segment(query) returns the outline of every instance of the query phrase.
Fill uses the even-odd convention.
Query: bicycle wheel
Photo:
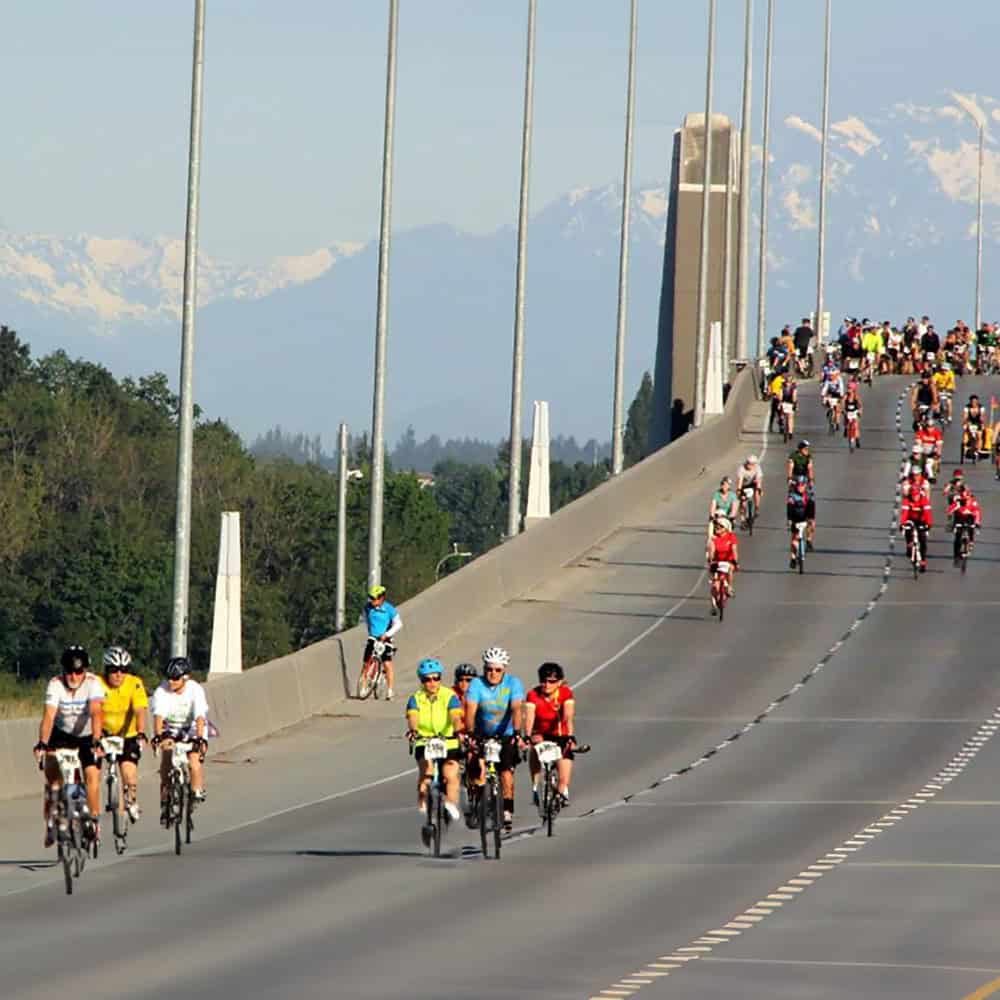
[[[752,537],[754,524],[756,514],[755,505],[755,501],[752,500],[747,503],[747,524],[748,534]]]
[[[387,698],[388,686],[385,670],[383,665],[379,664],[378,670],[375,677],[374,686],[374,695],[376,699],[384,700]]]
[[[431,794],[433,798],[429,798],[429,803],[433,801],[433,823],[432,844],[433,854],[436,859],[441,856],[442,839],[443,829],[443,796],[440,786],[436,787],[432,785]]]
[[[499,860],[501,852],[501,844],[503,829],[503,809],[502,798],[498,786],[494,783],[492,797],[493,823],[493,842],[495,859]]]
[[[911,546],[911,559],[913,578],[917,579],[919,575],[919,562],[920,550],[919,539],[915,538]]]
[[[797,555],[796,559],[798,574],[804,574],[805,548],[804,534],[800,534],[797,546]]]
[[[374,689],[376,677],[376,666],[377,660],[372,656],[363,666],[357,682],[357,697],[361,700],[367,699]]]
[[[185,802],[185,842],[189,845],[192,841],[192,835],[194,828],[193,816],[194,808],[194,801],[193,794],[189,785],[185,786],[186,791]]]
[[[548,765],[545,785],[545,819],[547,837],[552,837],[555,818],[558,808],[558,777],[556,767]]]
[[[174,838],[175,854],[180,855],[182,851],[182,826],[184,814],[183,784],[174,776],[171,783],[169,806],[170,821],[174,831]]]
[[[490,846],[491,832],[489,828],[489,821],[492,814],[492,786],[488,779],[485,784],[479,788],[477,799],[479,818],[479,825],[482,854],[485,859],[490,859]]]

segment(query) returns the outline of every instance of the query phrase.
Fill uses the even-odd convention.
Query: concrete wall
[[[694,478],[704,466],[704,455],[723,452],[735,443],[754,397],[753,379],[744,371],[733,387],[725,413],[567,506],[518,537],[494,549],[408,601],[400,608],[405,622],[404,665],[436,652],[460,626],[465,627],[479,616],[528,591],[616,529],[652,510],[673,483]],[[239,675],[219,677],[207,684],[211,714],[221,733],[212,750],[225,750],[292,725],[347,700],[355,682],[367,632],[357,627]],[[36,792],[40,782],[29,751],[37,738],[37,719],[0,723],[0,798]]]

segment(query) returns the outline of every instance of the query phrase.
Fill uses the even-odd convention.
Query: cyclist
[[[806,476],[798,477],[789,484],[789,491],[786,503],[786,517],[789,525],[791,550],[790,559],[790,568],[795,570],[797,563],[796,526],[805,522],[807,526],[806,530],[808,534],[809,508],[809,485]]]
[[[372,657],[374,640],[388,643],[383,658],[387,686],[386,699],[392,700],[394,693],[394,666],[393,657],[396,650],[391,640],[403,627],[402,620],[396,608],[386,600],[386,588],[381,585],[373,585],[368,592],[368,598],[363,612],[369,637],[363,656],[363,664]]]
[[[569,801],[569,791],[576,741],[574,733],[575,723],[575,699],[573,691],[565,682],[565,672],[560,664],[546,661],[538,669],[539,684],[527,693],[524,708],[524,727],[526,739],[534,746],[544,740],[558,743],[563,749],[563,758],[557,763],[559,785],[558,792],[564,807]],[[533,791],[533,801],[537,808],[539,803],[538,778],[542,767],[533,749],[529,759]]]
[[[795,416],[798,401],[797,390],[797,383],[791,371],[784,380],[780,395],[781,405],[784,415],[785,424],[789,435],[794,433]]]
[[[154,692],[151,705],[155,735],[150,745],[155,750],[165,743],[160,769],[161,824],[166,825],[168,818],[169,781],[174,741],[192,742],[188,756],[192,796],[195,802],[205,802],[203,757],[208,744],[205,738],[208,710],[207,700],[202,686],[190,677],[192,667],[187,657],[173,657],[164,668],[164,680]]]
[[[931,379],[938,393],[940,410],[940,415],[949,422],[952,418],[952,398],[956,385],[956,377],[951,365],[945,361]]]
[[[775,420],[779,420],[780,425],[779,412],[786,375],[783,371],[776,373],[769,383],[770,407],[768,431],[772,433]]]
[[[713,520],[713,534],[709,541],[706,553],[706,561],[709,568],[710,589],[719,562],[728,562],[730,566],[725,582],[730,597],[734,596],[733,579],[738,566],[738,539],[733,531],[730,519],[718,513]],[[713,602],[712,615],[716,614],[717,610]]]
[[[465,662],[458,664],[455,668],[453,678],[452,688],[458,696],[462,702],[464,711],[466,694],[471,683],[478,675],[478,670],[473,664]]]
[[[710,503],[707,534],[711,538],[713,521],[717,515],[723,515],[731,520],[735,518],[739,510],[739,497],[731,490],[731,480],[727,475],[720,480],[719,489],[713,493]]]
[[[931,378],[930,372],[926,370],[922,373],[920,381],[913,389],[911,393],[911,409],[913,417],[913,430],[917,430],[920,424],[921,417],[932,413],[939,408],[939,402],[938,391]]]
[[[900,526],[904,531],[907,541],[907,556],[911,558],[911,546],[914,542],[913,531],[915,529],[919,548],[921,574],[927,571],[927,535],[933,523],[932,507],[929,498],[918,485],[911,482],[903,492],[900,515]],[[914,528],[910,531],[904,530],[910,525]]]
[[[904,343],[904,336],[903,332],[895,328],[891,328],[887,334],[883,334],[886,341],[888,361],[888,371],[899,374],[901,371],[902,355],[902,351]]]
[[[856,447],[861,448],[861,419],[863,408],[856,386],[852,385],[848,390],[844,400],[843,406],[845,415],[844,436],[848,435],[849,420],[854,419],[856,423],[857,436],[855,442]]]
[[[802,439],[795,450],[789,454],[786,469],[786,476],[790,483],[799,475],[805,475],[809,481],[810,485],[814,485],[814,472],[813,461],[810,451],[810,441]]]
[[[446,822],[457,821],[461,815],[459,808],[459,763],[462,757],[457,735],[465,725],[461,699],[455,691],[441,684],[444,671],[443,665],[437,659],[426,658],[418,665],[417,674],[421,687],[409,697],[406,705],[407,737],[414,748],[414,756],[418,766],[417,790],[418,794],[418,810],[426,816],[427,798],[432,775],[432,763],[425,759],[425,747],[428,739],[441,736],[445,741],[448,755],[441,765],[441,774],[445,789],[444,807]],[[434,829],[426,824],[422,827],[421,835],[424,846],[428,846]]]
[[[953,530],[960,524],[968,525],[971,529],[970,538],[970,551],[974,545],[976,536],[982,520],[982,512],[979,502],[964,483],[957,487],[950,501],[947,511],[954,536],[953,559],[955,566],[959,564],[961,556],[959,534]]]
[[[128,671],[133,659],[126,649],[120,646],[112,646],[105,650],[103,658],[104,675],[102,681],[105,696],[103,708],[103,730],[105,735],[123,737],[124,743],[119,762],[126,811],[133,822],[138,821],[140,814],[137,795],[138,764],[141,757],[141,743],[146,741],[146,721],[148,698],[142,679]]]
[[[953,472],[951,480],[945,486],[943,490],[946,500],[950,503],[954,495],[962,488],[966,487],[963,471],[959,468],[955,468]]]
[[[925,461],[925,468],[927,477],[932,484],[936,481],[942,450],[943,441],[942,432],[933,420],[925,417],[921,420],[915,436],[915,443],[921,447]]]
[[[512,829],[514,808],[514,772],[520,752],[517,733],[523,730],[522,722],[524,691],[522,681],[506,672],[510,660],[508,652],[500,647],[490,647],[483,652],[483,674],[472,681],[466,696],[465,728],[477,742],[491,737],[500,739],[502,747],[498,769],[503,800],[504,825],[508,832]],[[475,781],[481,785],[485,779],[485,769],[481,758],[476,758]]]
[[[47,753],[59,749],[69,749],[78,751],[86,789],[89,814],[86,818],[89,836],[99,840],[100,793],[99,742],[103,734],[103,712],[104,692],[99,678],[89,671],[90,664],[88,652],[81,645],[72,645],[65,648],[60,658],[61,674],[51,679],[46,687],[43,712],[39,728],[39,739],[33,749],[37,760],[45,755],[45,772],[46,788],[43,811],[45,823],[45,847],[54,844],[55,832],[49,817],[49,789],[61,787],[61,775],[54,758]]]
[[[864,355],[863,367],[865,377],[870,379],[880,361],[881,356],[884,350],[881,328],[876,326],[871,326],[866,329],[862,336],[862,348]]]
[[[840,409],[842,400],[846,392],[844,379],[842,374],[838,369],[831,374],[821,387],[821,400],[824,405],[833,409],[835,423],[839,424],[841,417]]]
[[[971,394],[968,403],[963,409],[962,425],[963,433],[963,446],[967,446],[970,450],[974,448],[977,453],[983,450],[984,444],[984,436],[986,424],[986,415],[977,395]]]
[[[754,490],[754,501],[755,507],[759,512],[763,491],[763,475],[757,454],[749,454],[740,467],[737,474],[736,494],[739,502],[739,513],[742,522],[745,526],[747,512],[744,491],[752,486]]]

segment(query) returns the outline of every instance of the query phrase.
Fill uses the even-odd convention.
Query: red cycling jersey
[[[931,428],[922,428],[917,431],[915,435],[915,439],[921,446],[925,454],[939,454],[943,440],[940,428],[933,427]]]
[[[722,561],[731,562],[736,562],[736,548],[738,541],[736,534],[731,531],[713,536],[713,561],[719,562]]]
[[[535,706],[535,715],[531,735],[545,738],[566,735],[563,730],[564,705],[568,702],[574,700],[573,690],[567,684],[560,684],[551,698],[546,694],[542,686],[537,686],[528,693],[526,700]]]
[[[930,501],[922,491],[912,489],[903,497],[900,516],[900,526],[911,522],[926,525],[929,529],[932,525],[933,519],[932,507]]]
[[[955,497],[949,505],[947,513],[949,517],[964,516],[972,516],[977,527],[981,525],[982,511],[978,500],[971,494],[966,494],[963,498]]]

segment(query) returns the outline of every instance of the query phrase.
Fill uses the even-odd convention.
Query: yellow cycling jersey
[[[777,398],[781,396],[784,384],[784,376],[779,374],[770,382],[770,392],[773,397]]]
[[[452,688],[442,685],[435,696],[431,697],[422,688],[409,697],[406,707],[407,713],[416,713],[418,738],[414,741],[417,746],[423,745],[427,739],[436,736],[444,736],[448,749],[456,749],[459,741],[455,736],[452,712],[462,710],[462,703]]]
[[[954,392],[956,384],[956,379],[953,371],[939,371],[933,376],[933,380],[939,391]]]
[[[105,734],[129,738],[137,735],[136,709],[148,707],[148,697],[142,681],[138,676],[128,674],[118,688],[112,688],[102,676],[101,681],[105,694],[103,705],[103,726]]]

